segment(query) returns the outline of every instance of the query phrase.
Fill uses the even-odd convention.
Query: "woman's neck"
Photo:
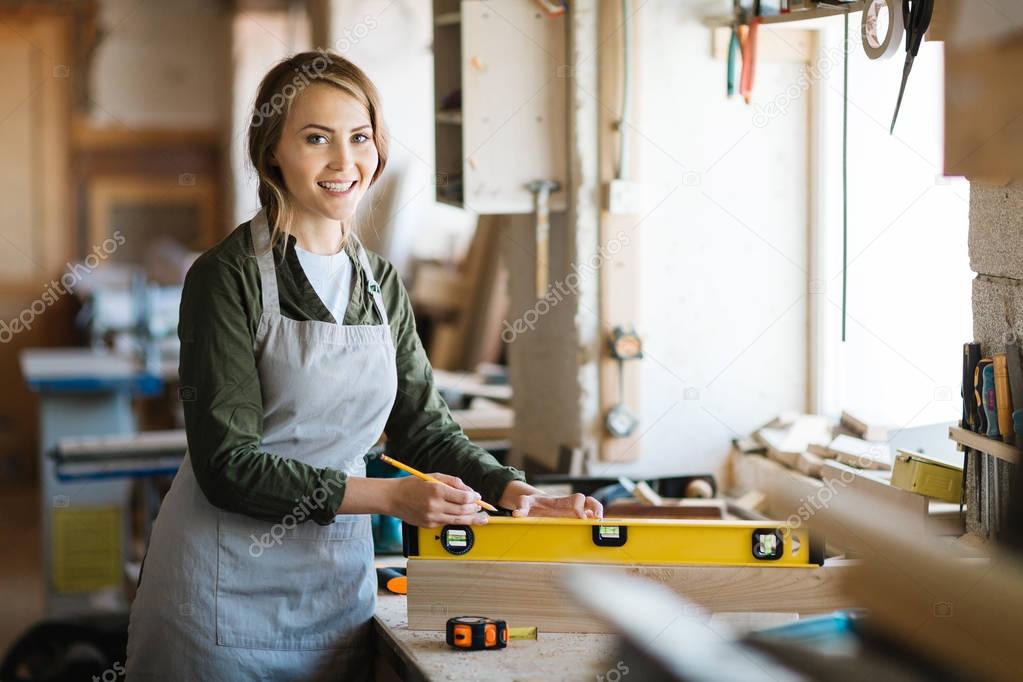
[[[341,222],[320,217],[297,214],[294,218],[291,230],[297,241],[297,245],[304,250],[318,255],[330,255],[338,253],[343,245],[343,231]]]

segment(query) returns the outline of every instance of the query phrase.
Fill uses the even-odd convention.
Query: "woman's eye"
[[[362,133],[358,133],[353,136],[353,142],[364,142],[369,140],[370,138],[366,135]]]
[[[327,142],[326,136],[319,134],[312,134],[307,137],[307,141],[312,144],[322,144]]]

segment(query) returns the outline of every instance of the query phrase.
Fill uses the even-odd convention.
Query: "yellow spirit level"
[[[780,521],[643,519],[591,519],[532,517],[518,518],[493,516],[482,526],[452,525],[436,528],[419,528],[405,523],[403,527],[404,556],[428,559],[495,561],[603,563],[652,565],[697,564],[748,566],[811,566],[823,564],[824,541],[804,528],[793,528]]]

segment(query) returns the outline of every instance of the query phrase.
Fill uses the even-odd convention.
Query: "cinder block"
[[[995,278],[984,275],[978,275],[973,282],[972,303],[974,340],[982,343],[982,350],[985,355],[1004,351],[1005,344],[1012,340],[1023,341],[1023,281],[1003,278]]]
[[[976,273],[1023,280],[1023,189],[1023,184],[1014,184],[1002,187],[972,183],[970,189],[969,232],[968,242],[971,269]]]

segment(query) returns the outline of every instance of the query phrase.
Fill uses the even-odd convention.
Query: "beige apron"
[[[218,682],[304,680],[317,679],[326,672],[335,680],[372,678],[371,621],[377,598],[369,515],[339,515],[332,525],[321,526],[308,519],[309,509],[330,491],[315,491],[277,524],[220,510],[210,504],[198,486],[187,456],[163,503],[154,527],[129,627],[127,679],[133,682],[153,680]],[[261,449],[275,455],[364,477],[366,453],[380,437],[395,399],[397,387],[395,350],[379,288],[360,243],[357,249],[382,325],[357,326],[287,319],[280,314],[275,266],[264,210],[249,225],[259,264],[263,308],[254,349],[262,390],[265,423]]]

